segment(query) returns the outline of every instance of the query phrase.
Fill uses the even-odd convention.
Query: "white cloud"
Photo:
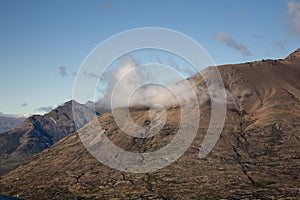
[[[161,68],[153,66],[154,70],[150,70],[147,68],[140,68],[137,62],[133,59],[131,55],[128,55],[122,58],[122,64],[110,74],[112,78],[106,78],[108,88],[107,86],[102,93],[106,94],[98,102],[101,107],[110,108],[112,98],[113,100],[112,109],[119,107],[126,107],[143,106],[150,107],[155,104],[168,107],[169,106],[175,106],[179,104],[178,100],[181,99],[184,105],[193,105],[195,100],[202,104],[208,102],[210,97],[209,91],[207,89],[200,86],[192,79],[180,81],[176,80],[166,83],[161,80],[157,80],[157,84],[143,84],[149,81],[148,77],[152,77],[152,74],[149,75],[148,73],[154,73],[158,79],[164,76],[165,71],[154,71]],[[213,92],[214,97],[216,98],[220,96],[220,92],[218,86]],[[173,76],[169,70],[167,76]],[[119,87],[115,87],[117,82]],[[154,76],[154,82],[156,81]]]
[[[53,111],[53,107],[51,106],[46,106],[42,107],[39,107],[35,109],[35,111],[40,112],[46,112],[46,113],[51,111],[52,109]]]

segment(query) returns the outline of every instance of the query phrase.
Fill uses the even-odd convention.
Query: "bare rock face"
[[[299,52],[294,52],[291,59],[277,60],[270,60],[234,65],[218,66],[219,70],[223,78],[228,94],[227,116],[224,129],[216,146],[203,160],[198,157],[199,149],[207,132],[211,109],[209,99],[201,104],[201,118],[197,135],[192,144],[183,156],[171,165],[152,173],[138,174],[121,172],[110,168],[97,161],[85,148],[77,134],[71,135],[61,140],[48,149],[26,161],[17,168],[1,177],[0,182],[0,194],[28,199],[126,199],[217,199],[221,198],[234,199],[300,199],[300,193],[300,96],[300,81]],[[104,128],[106,136],[116,145],[131,152],[151,152],[168,144],[176,134],[180,120],[180,107],[171,107],[166,109],[167,117],[165,126],[155,136],[145,139],[132,137],[127,135],[119,129],[111,113],[107,113],[98,117],[98,121]],[[131,108],[130,114],[135,122],[142,126],[150,126],[148,108]],[[204,84],[200,77],[193,77],[199,86]],[[87,124],[82,129],[92,128],[92,124]]]
[[[61,139],[66,136],[70,134],[74,133],[75,129],[72,112],[72,103],[76,105],[75,107],[81,111],[82,113],[81,121],[77,122],[79,126],[83,126],[86,123],[91,120],[87,113],[87,109],[85,106],[78,103],[74,101],[70,101],[59,107],[44,115],[34,115],[28,118],[20,125],[11,130],[0,135],[0,174],[8,171],[12,169],[21,163],[25,160],[33,155],[42,151],[43,150],[48,148]]]

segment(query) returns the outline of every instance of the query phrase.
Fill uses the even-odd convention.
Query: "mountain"
[[[79,126],[83,126],[86,123],[92,119],[92,115],[90,115],[86,112],[89,112],[86,105],[82,105],[74,101],[67,101],[64,105],[60,106],[48,113],[44,115],[34,115],[28,118],[20,125],[7,132],[0,134],[0,174],[4,173],[12,169],[25,160],[33,155],[42,151],[43,150],[48,148],[61,139],[66,136],[70,134],[74,133],[75,129],[72,112],[72,104],[78,111],[78,112],[82,113],[82,117],[78,120]]]
[[[199,149],[207,132],[211,114],[210,98],[201,104],[201,112],[198,133],[192,144],[182,157],[171,165],[151,173],[126,173],[109,168],[98,161],[86,150],[77,134],[70,135],[56,143],[52,147],[29,159],[17,168],[2,176],[0,180],[0,194],[30,199],[182,199],[300,199],[300,193],[300,98],[300,51],[298,50],[284,59],[276,60],[265,60],[240,64],[218,66],[228,93],[227,115],[224,128],[218,142],[211,152],[203,159],[199,159]],[[117,125],[112,113],[108,112],[98,117],[98,121],[102,124],[106,135],[114,144],[128,151],[137,152],[150,152],[166,145],[174,138],[179,127],[180,117],[180,107],[168,107],[166,111],[167,116],[165,125],[157,134],[149,138],[137,138],[126,135]],[[149,129],[156,124],[149,121],[149,108],[130,108],[130,114],[134,122]],[[92,121],[80,129],[88,133],[95,129],[96,121]],[[205,87],[201,77],[196,76],[189,79],[195,81],[197,87]],[[100,137],[95,141],[95,147],[103,141]],[[209,69],[206,76],[210,76]]]
[[[21,124],[26,118],[24,117],[12,117],[4,116],[0,116],[0,134],[10,130],[15,127]]]

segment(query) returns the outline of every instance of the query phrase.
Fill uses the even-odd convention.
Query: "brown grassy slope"
[[[70,136],[60,141],[48,149],[30,159],[0,179],[0,190],[1,194],[17,196],[27,199],[65,199],[79,197],[89,199],[106,199],[110,198],[129,199],[191,199],[214,198],[250,198],[273,199],[283,198],[300,199],[300,193],[300,155],[299,136],[300,122],[300,52],[296,52],[284,60],[270,61],[272,60],[234,65],[227,65],[219,67],[227,89],[231,92],[236,104],[228,104],[228,112],[225,126],[220,139],[210,154],[204,159],[198,159],[199,148],[206,133],[210,110],[209,103],[205,103],[201,108],[201,121],[197,136],[189,149],[181,158],[171,165],[154,173],[140,174],[125,173],[108,168],[93,158],[83,146],[77,135]],[[167,123],[161,131],[151,139],[141,140],[126,136],[117,127],[110,112],[103,115],[98,120],[107,128],[107,134],[114,143],[128,150],[135,151],[151,151],[164,145],[170,141],[177,132],[179,112],[178,108],[171,108],[167,111],[168,115]],[[136,121],[141,124],[147,121],[147,110],[141,109],[135,109],[130,113]]]

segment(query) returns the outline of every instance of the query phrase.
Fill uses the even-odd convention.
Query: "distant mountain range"
[[[1,116],[0,114],[0,134],[10,130],[15,127],[21,124],[26,118],[24,117],[15,117]]]
[[[0,113],[0,117],[5,117],[20,118],[26,118],[31,116],[31,114],[8,114],[1,112]]]
[[[33,116],[12,132],[8,132],[0,136],[0,151],[2,158],[7,158],[11,162],[14,158],[27,157],[51,146],[50,148],[30,158],[18,167],[0,178],[0,194],[13,196],[28,199],[300,199],[300,193],[300,54],[298,50],[284,59],[274,60],[265,60],[240,64],[218,66],[227,90],[231,95],[227,108],[227,115],[224,129],[217,144],[205,159],[198,159],[199,149],[207,130],[210,119],[211,105],[209,99],[201,105],[201,119],[198,133],[193,143],[184,155],[170,166],[152,173],[140,174],[126,173],[109,168],[98,161],[86,150],[77,134],[73,134],[61,139],[74,131],[74,127],[70,114],[70,107],[68,103],[62,107],[44,116]],[[166,124],[156,135],[150,138],[137,138],[126,135],[119,128],[110,112],[97,117],[105,129],[106,136],[117,145],[129,151],[136,152],[150,152],[164,146],[174,137],[179,126],[180,118],[180,107],[171,107],[166,110],[167,114]],[[148,108],[132,108],[130,112],[133,121],[142,126],[153,126],[149,121]],[[206,87],[202,77],[196,76],[191,78],[195,82],[197,87]],[[93,123],[89,123],[81,129],[88,131],[93,128]],[[7,167],[7,163],[4,159],[1,163],[2,168]],[[55,125],[51,117],[62,125]],[[35,149],[31,147],[38,144]]]
[[[12,169],[21,163],[28,158],[41,151],[48,148],[61,139],[66,136],[75,132],[75,125],[73,119],[72,110],[72,106],[76,107],[77,111],[82,114],[82,117],[78,119],[78,126],[82,126],[92,119],[92,115],[86,113],[90,111],[87,106],[78,103],[74,101],[67,101],[64,105],[60,106],[48,113],[44,115],[35,115],[31,116],[25,120],[23,119],[23,123],[16,127],[0,135],[0,174],[4,173]]]

